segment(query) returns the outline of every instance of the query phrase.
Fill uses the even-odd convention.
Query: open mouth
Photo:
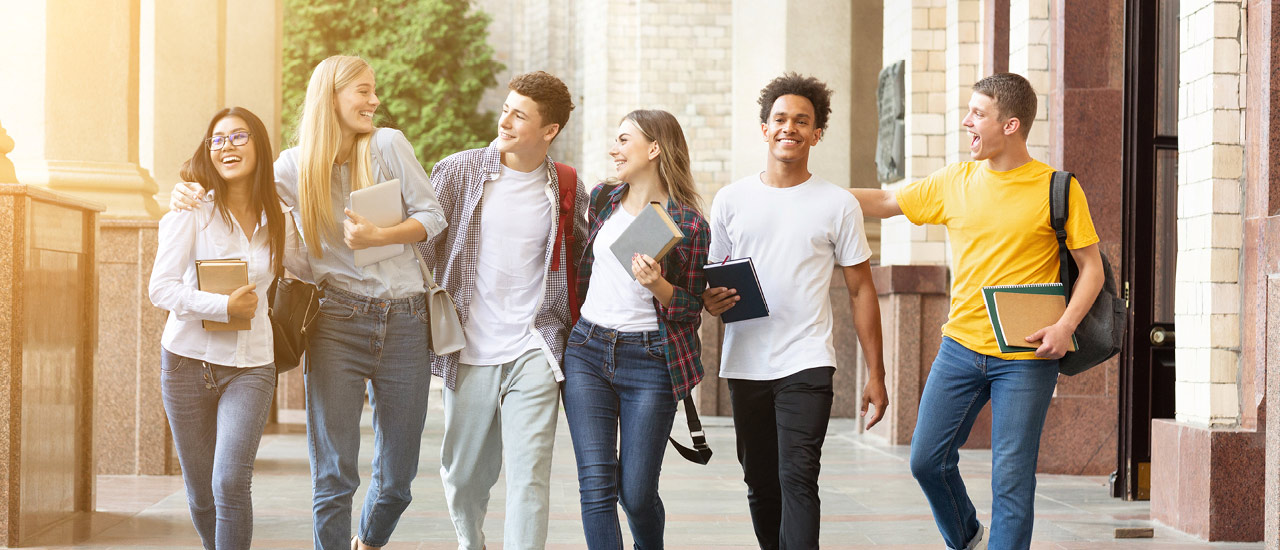
[[[360,111],[359,114],[361,117],[366,118],[371,120],[373,116],[374,112],[372,111]]]
[[[221,162],[223,166],[232,166],[238,163],[243,159],[237,155],[228,155],[221,158]]]
[[[970,131],[971,140],[970,147],[971,150],[977,150],[979,143],[981,139],[979,135]]]

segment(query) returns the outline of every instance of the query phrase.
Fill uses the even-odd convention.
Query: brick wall
[[[1239,422],[1240,320],[1241,297],[1238,283],[1242,229],[1241,205],[1243,191],[1244,31],[1241,1],[1182,0],[1180,18],[1180,50],[1178,200],[1178,256],[1176,282],[1175,319],[1178,329],[1177,347],[1176,420],[1199,425],[1234,425]]]

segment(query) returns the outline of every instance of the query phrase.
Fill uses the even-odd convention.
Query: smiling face
[[[657,143],[646,138],[642,131],[629,119],[624,119],[620,125],[614,145],[609,151],[609,155],[613,160],[619,181],[634,182],[636,175],[652,172],[656,172],[659,149]]]
[[[339,125],[344,134],[362,134],[372,132],[374,128],[373,115],[380,103],[375,91],[375,84],[374,73],[370,70],[366,70],[358,77],[335,93],[335,109]]]
[[[559,129],[559,125],[552,123],[544,124],[537,102],[512,90],[504,102],[499,120],[497,146],[500,152],[540,156],[545,155],[546,151]]]
[[[1021,123],[1016,117],[1003,120],[995,100],[991,97],[975,91],[968,104],[968,111],[962,123],[971,138],[970,149],[971,157],[977,161],[987,160],[997,156],[1005,150],[1007,141],[1018,137]]]
[[[223,147],[218,150],[209,150],[211,161],[218,172],[229,185],[250,184],[257,165],[256,152],[252,141],[258,136],[249,136],[249,141],[241,145],[236,145],[234,139],[226,139]],[[239,116],[231,115],[221,119],[215,124],[211,136],[229,137],[238,134],[249,133],[248,124]]]
[[[817,144],[821,137],[822,129],[816,128],[814,107],[810,100],[802,96],[791,94],[780,96],[775,100],[766,123],[761,125],[763,136],[769,148],[770,155],[778,161],[791,162],[806,160],[811,147]]]

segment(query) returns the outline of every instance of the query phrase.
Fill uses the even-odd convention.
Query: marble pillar
[[[93,370],[97,336],[97,275],[94,266],[98,216],[104,206],[34,186],[0,182],[0,544],[10,548],[77,513],[94,510],[93,431],[94,381]]]
[[[157,185],[138,163],[138,6],[135,0],[105,0],[89,4],[37,1],[6,4],[0,17],[0,51],[24,53],[0,56],[0,72],[8,83],[0,89],[0,117],[17,144],[10,155],[18,181],[65,192],[108,205],[104,218],[155,218],[162,212],[153,198]]]

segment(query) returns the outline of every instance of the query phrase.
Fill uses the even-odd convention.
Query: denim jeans
[[[360,482],[357,459],[361,440],[360,421],[367,387],[373,417],[374,443],[371,478],[362,511],[358,533],[361,541],[376,547],[384,546],[411,500],[410,484],[416,476],[430,382],[427,330],[428,319],[423,294],[401,299],[376,299],[327,287],[309,338],[310,371],[305,376],[309,454],[313,484],[313,532],[316,549],[342,550],[350,547],[352,498]]]
[[[658,478],[677,407],[663,344],[658,331],[640,332],[620,332],[580,319],[569,335],[564,364],[565,383],[563,397],[577,465],[583,526],[589,548],[615,550],[623,547],[617,508],[619,500],[626,514],[635,549],[663,549],[665,511],[658,490]]]
[[[161,363],[161,386],[163,403],[173,436],[186,490],[193,523],[206,549],[248,549],[252,540],[253,516],[250,490],[254,463],[276,385],[274,365],[246,368],[216,365],[172,353],[162,348]]]
[[[820,521],[819,477],[821,452],[828,426],[833,398],[833,366],[806,369],[776,380],[752,380],[732,379],[728,381],[732,405],[738,457],[748,489],[748,503],[757,540],[762,549],[803,550],[818,548]]]
[[[481,550],[485,543],[483,526],[491,491],[505,462],[507,487],[503,548],[509,550],[540,549],[545,546],[548,529],[551,465],[559,406],[559,387],[546,354],[540,349],[532,349],[512,361],[497,365],[458,365],[455,389],[444,389],[443,396],[445,430],[441,448],[441,475],[446,501],[461,550]]]
[[[1057,360],[1005,360],[971,351],[950,338],[944,337],[921,396],[918,418],[911,445],[910,468],[929,502],[937,525],[947,546],[952,549],[968,549],[979,530],[975,509],[958,470],[959,448],[967,439],[976,417],[989,399],[992,406],[992,516],[988,549],[993,550],[1028,549],[1031,543],[1036,467],[1041,434],[1058,375]]]

